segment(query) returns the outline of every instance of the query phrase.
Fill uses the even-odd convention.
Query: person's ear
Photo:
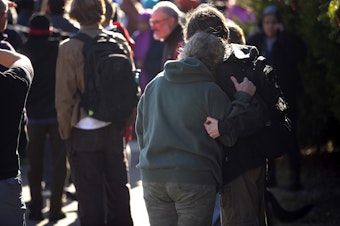
[[[171,27],[175,27],[176,23],[176,19],[173,17],[171,17],[167,20],[169,20],[169,25],[170,23]]]

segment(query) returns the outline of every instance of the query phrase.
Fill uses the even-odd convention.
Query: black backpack
[[[104,32],[93,38],[84,33],[79,32],[71,38],[76,38],[84,42],[83,54],[84,56],[84,77],[85,89],[81,99],[81,105],[90,117],[103,121],[116,123],[118,126],[123,127],[134,111],[138,102],[138,85],[136,79],[138,75],[138,71],[134,69],[129,59],[129,52],[125,50],[112,34]]]
[[[276,158],[286,154],[288,145],[292,136],[291,131],[291,121],[289,117],[289,106],[279,85],[275,71],[271,66],[267,65],[266,60],[263,56],[259,56],[259,53],[256,47],[252,46],[233,44],[232,43],[233,53],[227,60],[225,67],[226,74],[223,79],[225,81],[217,81],[218,84],[225,84],[220,87],[228,94],[228,96],[232,99],[236,91],[229,77],[233,75],[240,82],[246,77],[253,82],[256,87],[257,98],[267,107],[266,123],[263,129],[250,135],[240,138],[241,146],[251,150],[255,150],[267,158]]]

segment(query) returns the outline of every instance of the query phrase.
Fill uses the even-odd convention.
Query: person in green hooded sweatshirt
[[[210,137],[204,128],[204,124],[207,116],[211,116],[222,120],[242,113],[247,107],[256,89],[254,85],[246,79],[240,84],[232,77],[237,92],[235,101],[231,102],[227,96],[215,83],[213,74],[216,65],[224,59],[226,45],[222,39],[212,34],[215,31],[197,32],[186,42],[178,60],[169,60],[165,65],[164,70],[157,75],[147,86],[139,102],[136,123],[136,132],[140,150],[141,150],[139,162],[137,166],[140,170],[145,202],[151,226],[206,226],[211,225],[217,190],[222,181],[221,166],[223,154],[220,143],[231,146],[236,142],[237,138],[232,132],[215,140]],[[221,31],[228,35],[228,29]]]

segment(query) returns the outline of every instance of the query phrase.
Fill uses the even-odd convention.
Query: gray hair
[[[179,24],[184,16],[183,12],[181,12],[181,11],[173,2],[169,1],[159,1],[152,9],[152,11],[161,10],[162,12],[170,17],[174,17]]]
[[[226,42],[227,41],[212,34],[205,32],[201,31],[196,33],[186,42],[179,55],[179,59],[187,57],[193,57],[199,59],[203,63],[213,72],[218,64],[222,62],[224,58]]]

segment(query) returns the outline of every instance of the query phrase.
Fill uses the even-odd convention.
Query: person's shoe
[[[44,219],[42,215],[42,213],[38,213],[30,212],[28,216],[28,219],[34,221],[42,221]]]
[[[65,213],[61,212],[60,212],[56,214],[50,214],[49,218],[49,222],[57,222],[57,221],[66,217]]]

